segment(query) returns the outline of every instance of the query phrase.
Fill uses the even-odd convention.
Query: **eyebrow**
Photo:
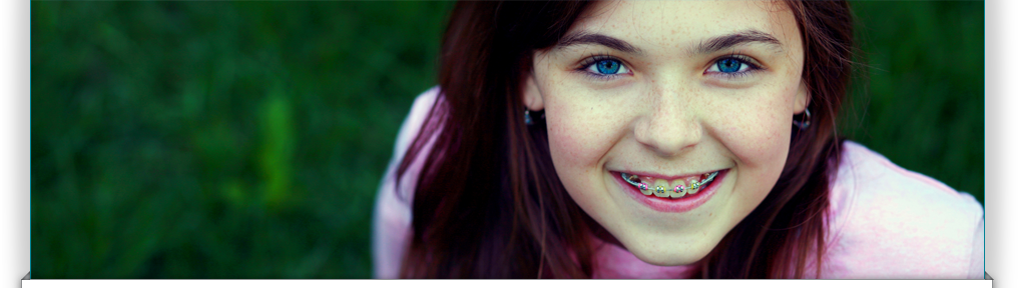
[[[636,54],[642,54],[642,51],[629,43],[619,39],[601,34],[596,34],[581,32],[582,33],[571,34],[562,38],[556,46],[561,47],[565,47],[573,45],[590,44],[602,45],[612,49],[627,53]]]
[[[783,50],[783,44],[772,35],[756,30],[746,30],[730,34],[711,38],[706,41],[700,43],[694,50],[698,54],[709,54],[743,44],[757,42],[770,45],[779,50]]]
[[[714,37],[699,43],[693,50],[697,54],[709,54],[743,44],[755,42],[767,44],[779,50],[783,50],[783,46],[780,41],[770,34],[762,32],[758,30],[746,30],[730,34]],[[556,46],[561,48],[573,45],[581,45],[586,44],[601,45],[622,52],[634,54],[642,54],[642,50],[632,45],[627,42],[613,37],[594,33],[581,32],[567,35],[560,40]]]

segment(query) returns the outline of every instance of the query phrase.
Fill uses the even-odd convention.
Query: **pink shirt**
[[[828,250],[820,278],[877,279],[917,278],[922,279],[983,279],[984,257],[983,207],[971,195],[958,192],[938,181],[895,165],[881,155],[853,142],[847,142],[843,147],[843,159],[830,192],[829,231],[827,235]],[[402,258],[409,240],[413,186],[421,168],[423,153],[411,167],[400,188],[395,187],[395,171],[438,96],[437,86],[418,96],[398,135],[393,157],[381,182],[374,212],[373,249],[375,278],[397,278]],[[593,260],[597,262],[594,278],[687,278],[688,266],[661,267],[645,263],[623,248],[611,244],[600,245]]]

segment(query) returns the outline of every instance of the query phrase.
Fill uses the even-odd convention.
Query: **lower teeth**
[[[639,181],[639,176],[625,173],[621,173],[622,178],[628,183],[635,186],[644,194],[648,196],[653,195],[662,198],[670,198],[675,199],[696,194],[702,188],[711,183],[719,172],[716,171],[705,175],[707,175],[707,177],[701,181],[693,180],[693,183],[688,187],[684,187],[680,185],[671,189],[661,186],[651,187],[647,184]]]

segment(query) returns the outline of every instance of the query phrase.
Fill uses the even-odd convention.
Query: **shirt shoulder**
[[[982,278],[982,241],[983,217],[983,208],[970,194],[959,192],[934,179],[899,167],[883,156],[857,143],[846,141],[842,153],[842,161],[831,187],[828,244],[825,260],[825,278],[858,278],[881,279],[916,278],[930,279],[939,278],[972,278],[974,265],[978,265],[978,277]]]
[[[409,239],[412,212],[411,207],[414,187],[427,153],[430,149],[430,143],[424,147],[415,160],[408,168],[406,175],[397,187],[396,172],[412,142],[416,139],[429,114],[439,97],[439,89],[434,87],[417,96],[398,133],[393,150],[393,155],[379,186],[373,215],[372,248],[375,278],[398,278],[399,271]]]

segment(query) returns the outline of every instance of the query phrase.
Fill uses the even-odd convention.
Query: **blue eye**
[[[601,60],[596,62],[596,67],[598,72],[602,74],[616,74],[621,66],[621,63],[615,60]]]
[[[742,62],[736,59],[731,58],[727,58],[721,60],[716,63],[720,72],[729,73],[738,72],[743,64]]]
[[[600,77],[612,77],[624,74],[629,74],[630,70],[619,60],[612,57],[604,56],[595,56],[587,61],[582,67],[584,71],[593,76]]]
[[[734,56],[728,57],[715,61],[708,71],[709,72],[715,72],[733,76],[749,72],[760,68],[753,64],[748,60],[744,59],[738,55]]]

